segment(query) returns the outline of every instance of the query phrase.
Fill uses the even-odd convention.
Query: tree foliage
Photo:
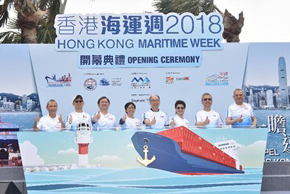
[[[66,4],[67,0],[63,1],[59,0],[0,0],[4,2],[0,7],[0,27],[7,25],[8,31],[0,33],[0,42],[5,43],[53,43],[55,39],[56,35],[54,27],[54,20],[56,15],[64,12],[64,8]],[[16,10],[17,19],[10,19],[9,14],[11,10]]]
[[[156,11],[166,14],[171,12],[175,12],[181,14],[187,12],[189,12],[197,16],[201,12],[208,14],[214,11],[214,5],[213,0],[155,0],[153,4],[153,5],[156,9]]]
[[[156,9],[156,11],[166,14],[171,12],[175,12],[181,14],[187,12],[189,12],[197,16],[199,13],[203,12],[206,14],[208,14],[212,12],[217,11],[223,16],[223,23],[224,27],[223,38],[228,42],[240,42],[239,35],[241,33],[244,22],[243,12],[242,11],[239,15],[239,19],[237,19],[233,16],[226,10],[225,9],[225,13],[222,13],[214,4],[213,0],[155,0],[153,4],[153,5]]]

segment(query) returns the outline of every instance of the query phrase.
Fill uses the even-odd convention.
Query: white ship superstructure
[[[240,167],[240,163],[237,151],[240,147],[240,145],[234,140],[228,140],[224,141],[216,142],[214,145],[222,151],[224,152],[235,159],[236,161],[236,169],[239,169]]]

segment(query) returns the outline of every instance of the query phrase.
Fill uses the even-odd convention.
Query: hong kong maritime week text
[[[153,49],[151,48],[220,48],[221,46],[219,38],[186,38],[182,39],[138,39],[136,42],[132,39],[57,39],[56,43],[57,45],[57,50],[67,50],[90,49],[116,49],[121,48],[119,49],[127,48],[131,49],[132,48],[138,48],[142,49],[147,48]]]

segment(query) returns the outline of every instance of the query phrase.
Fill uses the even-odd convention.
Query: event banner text
[[[179,15],[175,13],[161,14],[144,13],[142,14],[94,14],[82,15],[78,14],[68,15],[57,15],[55,22],[57,37],[55,43],[56,51],[75,51],[79,52],[79,68],[101,68],[132,67],[198,67],[201,65],[201,50],[217,50],[222,49],[221,36],[223,31],[222,16],[216,13],[212,13],[208,15],[202,13],[196,16],[190,13],[186,13]]]

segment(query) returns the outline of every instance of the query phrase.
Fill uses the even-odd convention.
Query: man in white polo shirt
[[[149,111],[145,112],[143,115],[143,122],[146,126],[146,128],[151,129],[164,129],[166,125],[167,126],[169,125],[168,118],[167,114],[160,110],[159,109],[160,101],[160,97],[157,95],[151,95],[149,99],[151,107]]]
[[[60,131],[65,129],[65,127],[64,123],[62,119],[62,115],[58,116],[57,111],[58,106],[56,101],[52,99],[50,100],[49,100],[46,107],[48,111],[48,115],[46,116],[44,116],[39,119],[39,118],[40,117],[36,116],[33,128],[34,131],[38,131],[39,130],[52,132],[55,131]]]
[[[98,103],[99,111],[93,115],[92,116],[93,129],[96,130],[102,131],[103,130],[117,130],[117,122],[116,117],[108,112],[110,105],[110,101],[105,95],[98,100]]]
[[[199,111],[196,115],[196,125],[197,127],[208,128],[214,128],[221,127],[223,123],[218,112],[212,110],[211,108],[213,100],[211,94],[207,93],[204,93],[201,100],[204,107],[203,110]]]
[[[231,104],[228,109],[227,114],[226,123],[227,125],[231,125],[234,127],[256,127],[257,123],[257,120],[254,114],[252,107],[247,103],[243,102],[244,100],[244,95],[243,90],[239,89],[236,89],[234,92],[233,97],[235,101],[235,103]]]

